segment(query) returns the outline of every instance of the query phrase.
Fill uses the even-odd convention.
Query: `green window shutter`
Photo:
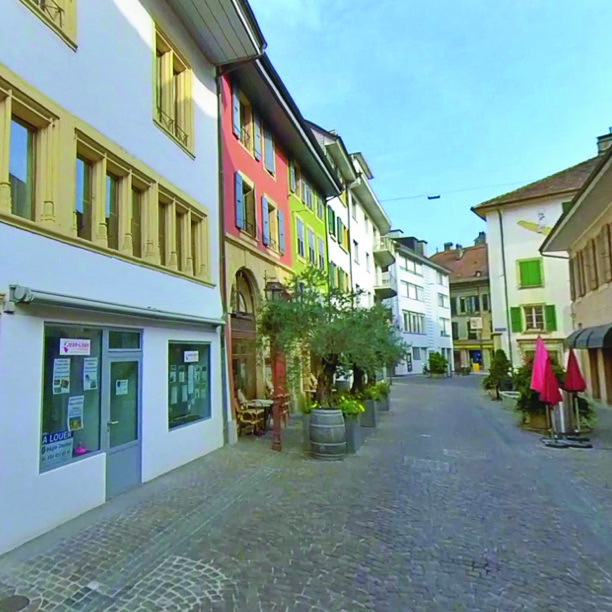
[[[556,309],[554,305],[546,305],[545,310],[545,321],[546,331],[550,332],[557,331]]]
[[[523,287],[534,287],[542,285],[542,269],[541,260],[529,260],[519,262],[520,286]]]
[[[511,320],[512,332],[517,333],[521,333],[523,330],[523,326],[521,308],[519,307],[511,307],[510,312],[511,316]]]

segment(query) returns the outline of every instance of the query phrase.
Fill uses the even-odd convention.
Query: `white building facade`
[[[376,287],[381,287],[383,264],[385,271],[394,261],[392,244],[387,240],[381,240],[381,236],[385,236],[389,232],[391,227],[389,218],[380,204],[369,182],[373,177],[372,173],[361,153],[355,153],[351,155],[357,178],[351,185],[350,194],[351,199],[349,221],[349,230],[351,241],[351,264],[352,290],[364,292],[360,295],[360,303],[364,306],[372,306],[376,300]]]
[[[224,412],[223,313],[219,283],[219,201],[217,65],[259,54],[264,42],[247,6],[227,1],[224,11],[228,31],[204,21],[184,3],[158,0],[99,2],[57,0],[54,4],[23,0],[4,3],[0,32],[0,296],[3,300],[0,333],[0,554],[98,505],[110,497],[221,447],[228,415]]]
[[[504,350],[515,368],[521,366],[525,359],[534,356],[537,337],[541,335],[550,354],[559,363],[564,363],[564,340],[572,331],[569,270],[567,260],[542,256],[539,250],[544,240],[563,212],[563,204],[571,200],[599,160],[594,158],[557,174],[475,207],[473,211],[486,220],[494,348]]]
[[[438,352],[448,360],[450,374],[453,352],[449,284],[449,271],[429,260],[426,255],[426,243],[410,237],[395,237],[393,241],[395,245],[395,261],[388,271],[397,288],[397,295],[385,301],[392,307],[395,323],[401,331],[404,339],[411,347],[407,360],[399,363],[395,369],[395,375],[418,374],[422,373],[431,352]]]

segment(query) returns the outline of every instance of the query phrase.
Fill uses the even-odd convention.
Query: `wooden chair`
[[[264,407],[260,406],[250,406],[241,390],[238,390],[235,402],[238,432],[239,436],[243,428],[251,430],[251,434],[256,435],[264,431],[265,427],[265,415],[266,411]]]

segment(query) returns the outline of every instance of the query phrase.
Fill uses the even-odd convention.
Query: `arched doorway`
[[[257,361],[256,338],[256,321],[257,299],[258,294],[256,282],[252,274],[246,268],[242,268],[237,272],[232,284],[230,300],[231,314],[232,362],[234,384],[235,390],[242,390],[248,400],[257,397]]]

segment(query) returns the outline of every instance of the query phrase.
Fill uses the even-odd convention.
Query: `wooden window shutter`
[[[541,260],[528,260],[526,261],[520,261],[519,265],[520,287],[536,287],[542,285],[542,264]]]
[[[602,264],[601,273],[603,282],[608,282],[612,281],[612,266],[611,239],[610,224],[605,224],[600,235],[602,244],[601,247],[601,258]]]
[[[577,266],[576,257],[572,257],[569,261],[570,290],[571,300],[574,301],[577,295],[577,287],[576,276]]]
[[[590,290],[591,286],[592,270],[592,264],[591,260],[592,254],[589,243],[587,246],[582,251],[582,256],[584,264],[584,293]]]
[[[269,222],[268,201],[266,197],[262,195],[261,202],[262,224],[262,241],[265,246],[269,245],[270,241],[269,226]]]
[[[278,220],[279,242],[279,251],[281,254],[285,254],[285,238],[284,219],[284,215],[282,210],[278,210]]]
[[[232,86],[232,112],[233,132],[236,137],[239,138],[241,137],[241,130],[240,107],[240,103],[237,86]]]
[[[290,188],[291,191],[294,192],[296,191],[296,174],[295,165],[292,161],[289,166]]]
[[[244,229],[245,207],[243,189],[243,182],[241,174],[237,172],[235,174],[235,223],[237,228]]]
[[[585,268],[584,255],[582,251],[578,251],[576,258],[577,275],[578,285],[578,294],[581,298],[586,293],[585,287],[586,286],[585,279]]]
[[[264,162],[266,170],[273,174],[274,172],[274,141],[272,133],[268,129],[264,128]]]
[[[261,158],[261,121],[258,115],[253,114],[254,132],[254,146],[253,150],[255,159],[259,161]]]
[[[517,333],[521,333],[523,330],[522,313],[520,307],[510,307],[511,320],[512,332]]]
[[[591,239],[589,243],[589,252],[591,259],[591,277],[590,286],[591,290],[595,290],[599,286],[598,271],[598,264],[597,249],[595,240]]]
[[[556,310],[554,305],[545,305],[545,325],[546,331],[550,332],[557,331],[557,327]]]

